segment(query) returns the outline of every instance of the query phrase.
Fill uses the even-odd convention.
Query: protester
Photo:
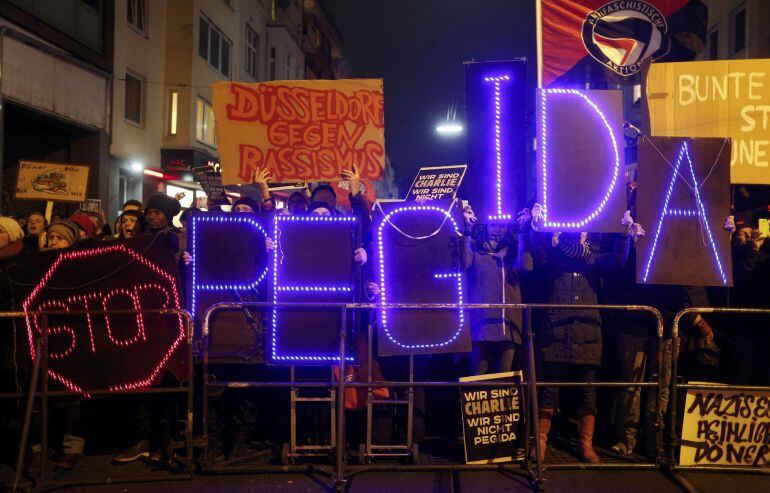
[[[770,278],[770,244],[767,233],[759,229],[759,220],[770,220],[770,208],[765,206],[757,209],[741,212],[728,219],[725,227],[733,234],[732,241],[734,282],[733,301],[735,306],[749,308],[770,308],[770,290],[767,285]],[[730,384],[755,385],[767,384],[770,373],[770,351],[767,344],[756,343],[767,338],[767,315],[750,315],[743,318],[730,329],[730,336],[734,342],[728,355],[730,359]]]
[[[143,213],[138,210],[131,209],[123,212],[119,218],[119,238],[132,238],[144,233],[147,227]]]
[[[38,252],[44,242],[44,236],[45,228],[48,223],[43,214],[39,212],[30,213],[25,222],[25,226],[21,229],[26,230],[27,233],[23,241],[24,241],[25,250],[31,252]]]
[[[145,207],[144,212],[149,233],[156,233],[174,230],[173,219],[181,210],[181,206],[178,200],[165,194],[156,194],[149,199]]]
[[[122,205],[121,209],[122,213],[130,210],[141,211],[143,210],[143,205],[141,201],[134,199],[129,199]]]
[[[633,233],[633,221],[627,212],[621,222],[628,227],[628,235],[616,238],[609,252],[599,251],[599,236],[582,233],[538,233],[542,220],[542,207],[536,203],[532,211],[533,240],[537,247],[535,260],[544,266],[549,285],[549,304],[597,304],[600,272],[621,269],[628,259],[629,238]],[[596,382],[596,369],[601,365],[602,349],[601,320],[597,309],[552,309],[547,312],[545,329],[541,343],[541,355],[543,370],[540,380],[547,381],[577,380],[583,382]],[[579,438],[578,455],[583,462],[598,463],[599,459],[593,448],[596,411],[596,387],[583,387],[578,389],[579,399],[577,405]],[[541,387],[538,396],[540,409],[539,418],[539,438],[541,454],[545,452],[553,415],[559,403],[559,389],[555,387]]]
[[[0,311],[13,311],[11,283],[8,273],[8,261],[23,251],[24,247],[24,233],[16,220],[10,217],[0,217]],[[15,353],[17,346],[16,341],[17,329],[12,319],[0,319],[0,389],[17,387],[16,390],[21,390],[17,386],[18,376]]]
[[[260,205],[255,201],[251,198],[247,196],[243,196],[235,201],[232,206],[232,212],[247,213],[260,213],[262,209]]]
[[[329,185],[318,185],[313,189],[309,198],[310,203],[318,202],[327,203],[331,210],[337,211],[337,195],[333,188]]]
[[[81,229],[72,221],[64,219],[58,219],[49,224],[46,229],[46,242],[44,250],[54,250],[68,248],[75,244],[80,238]]]
[[[36,211],[29,214],[26,223],[27,235],[31,237],[37,237],[43,233],[44,229],[47,224],[47,221],[42,213]]]
[[[473,236],[465,241],[464,266],[467,270],[468,298],[469,303],[521,303],[521,292],[518,274],[533,270],[533,262],[529,244],[529,231],[514,236],[508,224],[493,223],[489,224],[478,224],[472,227]],[[520,310],[492,309],[470,310],[470,322],[472,343],[471,370],[474,375],[511,371],[516,348],[522,345],[522,315]],[[468,231],[475,220],[472,210],[466,207],[464,215]],[[522,224],[528,227],[529,219],[523,219]]]
[[[77,212],[69,217],[69,221],[77,225],[79,229],[78,233],[79,239],[89,238],[94,236],[95,230],[94,225],[89,215],[83,212]]]
[[[290,195],[287,201],[287,209],[290,215],[301,215],[307,213],[309,206],[306,195],[303,192],[297,191]]]

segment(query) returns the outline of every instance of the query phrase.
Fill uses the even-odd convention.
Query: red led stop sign
[[[72,390],[82,392],[92,389],[124,390],[149,386],[168,365],[185,336],[185,322],[183,316],[143,313],[143,310],[180,309],[180,300],[175,278],[152,261],[122,244],[62,253],[23,302],[31,354],[35,359],[35,339],[42,334],[39,311],[82,312],[86,314],[50,315],[48,320],[49,354],[49,377]]]

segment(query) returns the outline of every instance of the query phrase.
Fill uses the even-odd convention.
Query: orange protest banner
[[[342,170],[357,166],[363,178],[376,180],[381,179],[385,162],[383,92],[381,79],[305,80],[254,83],[219,82],[212,84],[213,106],[215,114],[223,184],[230,185],[250,182],[255,170],[267,167],[272,173],[274,182],[309,181],[335,181],[340,179]]]

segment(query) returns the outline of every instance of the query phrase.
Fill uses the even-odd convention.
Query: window
[[[707,41],[707,52],[709,60],[715,60],[719,59],[719,37],[718,26],[714,26],[708,34]]]
[[[270,47],[269,68],[269,80],[276,80],[276,47]]]
[[[290,80],[294,79],[293,71],[294,65],[293,60],[294,62],[294,57],[290,54],[286,58],[285,75],[286,79]]]
[[[745,5],[740,7],[732,12],[732,26],[731,49],[731,55],[734,55],[746,49],[746,10]]]
[[[258,58],[259,38],[255,31],[247,23],[245,33],[245,71],[254,79],[258,79]]]
[[[178,116],[178,112],[179,92],[176,90],[171,90],[169,94],[169,135],[177,135]]]
[[[141,79],[129,73],[126,73],[125,78],[125,119],[140,125],[142,124],[143,90],[142,86],[143,82]]]
[[[212,147],[216,147],[215,121],[213,109],[209,103],[204,100],[199,98],[197,101],[196,128],[196,140]]]
[[[207,61],[209,65],[220,72],[226,77],[230,78],[230,59],[231,43],[227,37],[209,20],[205,17],[201,15],[199,25],[199,56]]]
[[[147,34],[147,11],[146,0],[127,0],[127,21],[135,30],[142,34]]]

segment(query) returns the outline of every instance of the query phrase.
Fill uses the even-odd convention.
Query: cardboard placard
[[[721,390],[717,388],[708,390],[696,389],[687,389],[682,426],[682,444],[680,451],[679,464],[685,466],[695,465],[702,466],[770,466],[770,392]]]
[[[516,372],[499,373],[459,378],[460,382],[492,381],[497,382],[511,381],[511,387],[466,387],[460,389],[465,458],[467,464],[484,464],[517,461],[525,459],[524,431],[526,424],[524,418],[525,402],[523,388],[521,384],[522,372]]]
[[[461,224],[459,200],[430,202],[423,206],[408,202],[380,203],[376,206],[374,237],[379,248],[377,254],[380,276],[381,301],[388,303],[461,303],[468,297],[465,288],[465,271],[460,268],[460,241],[457,228]],[[471,351],[467,314],[462,310],[435,310],[388,310],[378,313],[378,348],[380,356]]]
[[[268,281],[269,257],[264,243],[269,227],[260,216],[250,213],[194,212],[188,223],[188,249],[194,260],[189,266],[187,306],[197,323],[198,330],[201,330],[206,310],[212,305],[220,302],[265,301]],[[209,325],[209,349],[211,357],[220,358],[229,355],[241,362],[264,363],[264,309],[251,309],[247,312],[243,310],[226,310],[214,314]]]
[[[477,63],[466,62],[465,73],[467,120],[467,141],[468,173],[465,180],[467,196],[470,200],[480,222],[510,221],[527,203],[526,190],[527,172],[526,155],[526,95],[527,87],[525,58],[515,60]]]
[[[70,202],[81,203],[86,201],[89,179],[90,166],[78,164],[29,161],[24,160],[19,162],[17,181],[14,195],[15,199],[36,200],[41,200],[57,202]]]
[[[731,183],[752,184],[770,184],[770,77],[770,59],[752,59],[651,64],[646,81],[646,98],[649,109],[652,137],[696,137],[733,138],[733,144],[730,161],[731,167],[730,177]]]
[[[207,198],[217,204],[228,204],[229,202],[225,194],[225,190],[222,183],[221,172],[213,165],[209,165],[193,168],[195,179],[201,186],[206,194]]]
[[[729,156],[731,143],[724,139],[639,138],[639,148],[637,216],[635,220],[644,226],[647,235],[636,241],[636,279],[638,283],[684,285],[732,286],[732,259],[730,245],[730,234],[724,230],[724,222],[730,211]]]
[[[80,247],[16,256],[8,267],[10,276],[15,280],[14,291],[15,308],[26,312],[27,339],[30,344],[29,351],[34,360],[35,342],[41,334],[41,321],[37,311],[87,312],[85,314],[53,315],[48,316],[48,373],[51,380],[68,389],[85,393],[91,390],[117,390],[146,387],[158,383],[165,370],[174,371],[181,378],[179,371],[184,365],[186,322],[181,316],[139,312],[143,310],[182,309],[174,247],[166,234],[145,235],[125,240],[91,243],[92,247]],[[114,313],[120,310],[129,310],[128,314]]]
[[[276,241],[270,267],[270,290],[269,301],[276,303],[290,302],[299,303],[349,303],[358,300],[359,267],[354,261],[354,251],[360,244],[360,219],[355,216],[322,217],[316,216],[291,216],[275,215],[273,224],[272,237]],[[273,365],[327,365],[339,362],[339,332],[343,328],[355,327],[356,314],[351,311],[344,315],[339,308],[278,308],[272,311],[270,323],[270,340],[268,360]],[[355,357],[348,348],[346,361],[353,362]],[[351,348],[355,347],[352,337],[347,339]]]
[[[452,166],[446,166],[424,167],[420,168],[411,185],[409,190],[406,195],[406,200],[413,201],[420,197],[427,198],[431,200],[454,199],[461,185],[467,169],[467,165],[456,165]]]
[[[549,89],[539,89],[537,117],[537,200],[543,206],[545,222],[542,231],[574,231],[600,233],[618,233],[626,231],[621,221],[626,208],[624,175],[625,169],[621,91],[588,91]]]
[[[354,163],[358,168],[362,178],[381,180],[385,164],[383,88],[381,79],[336,80],[298,80],[255,83],[219,82],[212,84],[213,104],[217,127],[217,139],[223,172],[222,180],[226,186],[250,182],[256,169],[269,168],[275,182],[306,181],[338,181],[343,169],[351,169]]]

